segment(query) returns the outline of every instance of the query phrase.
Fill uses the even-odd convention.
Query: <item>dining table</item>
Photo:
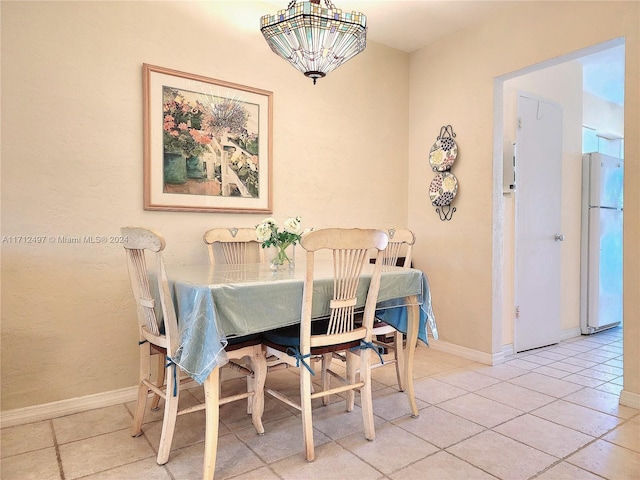
[[[177,313],[181,342],[172,360],[197,382],[204,386],[206,423],[203,479],[213,479],[217,452],[219,411],[219,369],[228,362],[224,349],[230,338],[255,334],[300,323],[306,264],[299,262],[284,269],[273,271],[268,263],[199,265],[178,265],[167,269],[169,283]],[[381,278],[376,316],[406,334],[405,362],[406,392],[412,417],[418,416],[413,383],[413,357],[418,340],[428,345],[428,337],[439,338],[431,301],[431,295],[427,277],[420,269],[384,266]],[[316,261],[314,271],[314,302],[312,308],[312,318],[321,318],[328,314],[328,304],[333,292],[333,270],[329,261],[321,262]],[[358,292],[358,307],[363,307],[374,265],[366,265]]]

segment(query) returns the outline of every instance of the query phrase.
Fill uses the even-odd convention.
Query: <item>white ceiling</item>
[[[624,101],[624,96],[625,48],[623,44],[622,45],[583,57],[579,60],[583,65],[583,90],[596,96],[619,105],[623,105]]]
[[[521,1],[456,0],[332,0],[335,7],[347,11],[358,11],[366,15],[368,28],[367,39],[410,53],[467,27],[487,20],[497,13],[515,7]],[[624,85],[624,47],[621,46],[579,59],[584,66],[584,87],[586,91],[613,103],[622,104]],[[287,7],[289,0],[269,0],[264,2],[266,9],[264,13],[274,13]]]
[[[367,38],[406,52],[412,52],[475,23],[479,23],[488,19],[497,12],[511,8],[521,2],[515,1],[460,0],[441,0],[437,1],[417,0],[410,1],[398,0],[335,0],[332,4],[345,11],[358,11],[366,15],[368,28]]]

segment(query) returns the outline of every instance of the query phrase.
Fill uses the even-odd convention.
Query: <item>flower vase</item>
[[[280,245],[270,247],[270,267],[272,271],[287,270],[293,269],[295,265],[295,245]]]

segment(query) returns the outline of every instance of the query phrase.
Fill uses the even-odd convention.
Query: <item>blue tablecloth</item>
[[[247,265],[191,266],[174,267],[167,269],[179,323],[181,344],[171,359],[201,384],[216,366],[223,366],[228,361],[224,351],[228,337],[248,335],[298,323],[300,319],[305,269],[302,265],[291,271],[272,272],[266,264],[245,264]],[[437,339],[437,330],[431,304],[431,297],[426,276],[419,270],[392,267],[383,272],[379,295],[379,317],[406,333],[407,329],[406,297],[416,296],[420,303],[420,323],[418,336],[423,342],[428,343],[427,328],[431,330],[433,337]],[[314,283],[313,318],[327,315],[327,300],[332,294],[333,284],[329,273],[316,266],[317,277]],[[363,307],[369,282],[363,278],[358,293],[358,303]]]
[[[404,297],[377,303],[379,308],[376,312],[376,317],[384,321],[403,333],[407,333],[408,312]],[[420,318],[419,323],[418,338],[428,345],[428,330],[430,330],[433,338],[438,340],[438,333],[434,314],[432,308],[430,290],[427,277],[423,274],[422,278],[423,290],[420,302]]]

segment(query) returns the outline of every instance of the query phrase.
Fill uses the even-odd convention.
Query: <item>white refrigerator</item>
[[[622,252],[623,230],[623,160],[598,153],[591,153],[583,155],[582,215],[581,256],[581,315],[580,324],[582,334],[592,334],[621,324],[623,320],[623,259]]]

